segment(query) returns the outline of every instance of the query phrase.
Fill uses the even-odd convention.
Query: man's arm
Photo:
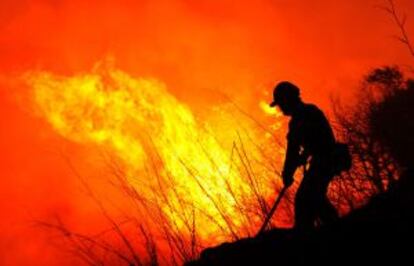
[[[297,167],[298,167],[298,163],[300,159],[300,153],[299,155],[300,147],[300,137],[297,133],[292,123],[289,123],[289,132],[287,138],[287,147],[284,165],[283,169],[282,174],[283,181],[285,186],[290,186],[293,182],[293,176]]]

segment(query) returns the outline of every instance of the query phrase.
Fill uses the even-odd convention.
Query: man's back
[[[334,147],[335,139],[331,126],[323,113],[319,108],[312,104],[307,104],[303,103],[292,115],[292,118],[289,125],[288,141],[293,141],[298,143],[306,154],[313,156],[318,156],[329,155]]]

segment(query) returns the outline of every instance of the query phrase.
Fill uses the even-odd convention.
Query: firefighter
[[[332,153],[335,143],[335,138],[331,127],[323,112],[319,108],[312,104],[304,103],[300,97],[300,91],[298,87],[290,82],[284,81],[275,86],[273,94],[273,100],[269,105],[272,107],[278,106],[284,115],[291,117],[287,137],[287,146],[282,175],[284,186],[288,187],[292,184],[295,171],[302,165],[305,169],[303,178],[296,193],[295,200],[295,228],[302,230],[311,230],[318,222],[322,224],[333,222],[338,216],[336,210],[327,197],[327,192],[328,186],[334,175],[332,169]]]

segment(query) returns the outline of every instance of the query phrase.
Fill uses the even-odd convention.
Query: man
[[[309,230],[313,228],[316,222],[327,223],[334,221],[337,217],[336,209],[331,204],[326,194],[329,183],[333,176],[332,169],[332,153],[335,143],[335,139],[330,125],[323,112],[314,105],[305,103],[301,100],[299,88],[290,82],[284,81],[278,84],[274,89],[273,96],[273,102],[269,104],[272,107],[278,106],[284,115],[291,117],[287,139],[287,150],[282,175],[284,186],[289,187],[293,182],[293,178],[295,171],[299,166],[308,164],[308,168],[304,171],[304,177],[297,191],[295,199],[295,228],[302,230]]]

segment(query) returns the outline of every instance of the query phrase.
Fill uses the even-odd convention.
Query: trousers
[[[308,169],[305,171],[304,176],[295,196],[295,228],[303,230],[309,230],[315,227],[316,222],[320,222],[322,224],[326,224],[335,221],[338,217],[337,211],[330,201],[327,196],[327,192],[329,184],[333,176],[331,169],[333,168],[329,158],[320,158],[316,157],[311,159]]]

